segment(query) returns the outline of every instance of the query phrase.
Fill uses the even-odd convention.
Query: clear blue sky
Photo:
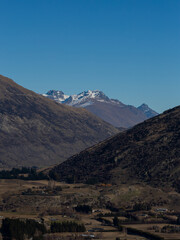
[[[157,111],[160,112],[180,104],[180,0],[0,0],[0,74],[13,78],[17,83],[38,93],[44,93],[51,89],[61,90],[68,94],[78,93],[88,89],[94,90],[99,89],[112,98],[116,98],[127,104],[131,104],[137,106],[144,102],[148,104]]]

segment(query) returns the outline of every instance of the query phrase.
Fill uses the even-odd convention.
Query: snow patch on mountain
[[[97,90],[91,91],[92,90],[88,90],[76,95],[71,95],[71,99],[72,99],[70,103],[69,101],[69,105],[73,106],[81,104],[90,100],[103,101],[101,100],[105,101],[105,99],[108,100],[110,99],[102,92]],[[88,106],[89,105],[93,103],[94,102],[89,102]]]
[[[42,95],[58,102],[62,103],[71,96],[67,95],[66,95],[61,91],[51,90],[49,91],[45,94]]]
[[[119,103],[119,104],[121,103],[117,100],[112,100],[107,97],[102,91],[96,90],[91,91],[93,90],[84,91],[78,94],[70,95],[66,95],[61,91],[51,90],[44,94],[42,95],[61,103],[63,103],[72,106],[84,107],[90,105],[92,105],[94,101],[103,102]]]

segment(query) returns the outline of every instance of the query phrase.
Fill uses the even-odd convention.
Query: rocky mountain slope
[[[7,78],[0,75],[0,168],[19,166],[45,166],[60,162],[66,159],[72,155],[96,143],[113,135],[119,131],[115,128],[84,109],[75,108],[58,103],[24,88]]]
[[[142,105],[137,108],[142,111],[146,116],[147,118],[151,118],[158,115],[159,114],[150,108],[149,107],[148,105],[143,103]]]
[[[50,91],[43,95],[60,103],[61,103],[79,108],[80,107],[85,108],[105,121],[117,127],[129,128],[151,117],[158,115],[157,113],[144,104],[137,108],[133,106],[124,104],[118,100],[108,98],[103,92],[97,90],[93,91],[85,91],[79,94],[70,96],[66,95],[61,91],[50,90]]]
[[[146,121],[134,127],[92,147],[70,158],[63,163],[55,167],[50,173],[53,178],[60,180],[80,182],[103,182],[115,184],[122,183],[126,183],[130,184],[137,183],[144,183],[168,189],[174,188],[180,192],[180,106],[167,111],[160,115]]]

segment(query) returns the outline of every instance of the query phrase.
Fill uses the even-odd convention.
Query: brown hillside
[[[118,132],[118,130],[87,111],[83,109],[78,109],[63,105],[57,103],[22,87],[17,84],[10,79],[0,75],[0,167],[25,166],[30,166],[34,165],[39,166],[47,166],[64,160],[68,157]]]
[[[154,118],[147,120],[131,129],[118,134],[110,139],[96,145],[72,157],[55,168],[51,172],[51,176],[59,180],[70,180],[78,182],[94,181],[116,183],[130,183],[145,182],[154,186],[169,188],[174,187],[180,192],[180,105]]]

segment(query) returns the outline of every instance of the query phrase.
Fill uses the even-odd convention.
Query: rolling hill
[[[113,137],[83,151],[78,154],[73,156],[61,164],[55,167],[50,171],[50,175],[54,178],[61,181],[88,182],[103,182],[115,184],[124,183],[130,184],[139,183],[145,183],[157,187],[161,187],[167,189],[175,189],[180,192],[180,106],[178,106],[140,124],[124,132],[118,134]]]

